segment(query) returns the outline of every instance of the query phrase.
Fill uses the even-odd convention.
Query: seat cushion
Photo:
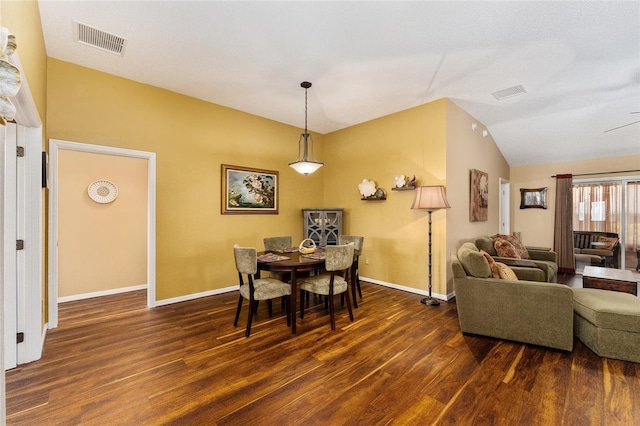
[[[291,294],[291,285],[272,278],[262,278],[254,280],[254,300],[267,300],[289,295]],[[245,299],[250,299],[250,288],[249,284],[245,284],[240,287],[240,293]]]
[[[298,281],[298,285],[301,290],[303,290],[322,295],[329,295],[331,274],[326,273],[305,278]],[[344,278],[336,274],[334,277],[334,294],[339,294],[345,292],[347,289],[347,283]]]
[[[607,329],[623,331],[636,333],[640,333],[640,298],[630,294],[606,290],[594,289],[574,288],[574,309],[576,313],[597,327]]]

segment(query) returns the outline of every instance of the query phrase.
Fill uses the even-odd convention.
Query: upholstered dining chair
[[[349,315],[351,322],[354,318],[348,289],[349,269],[353,265],[354,248],[354,244],[351,243],[343,245],[329,245],[325,247],[325,273],[304,278],[299,281],[300,295],[300,317],[304,318],[304,306],[305,300],[303,296],[304,291],[327,296],[330,316],[331,328],[335,331],[334,295],[344,293],[346,298]]]
[[[338,240],[338,244],[347,244],[351,242],[354,243],[354,255],[353,268],[352,275],[355,276],[355,282],[351,284],[354,285],[358,292],[359,297],[362,298],[362,293],[360,285],[359,276],[359,257],[362,252],[364,237],[360,236],[343,235],[339,235]],[[357,300],[354,300],[354,305],[357,309]]]
[[[292,236],[279,236],[277,237],[267,237],[263,238],[264,248],[265,251],[273,251],[286,249],[292,247]],[[271,277],[282,281],[287,282],[291,280],[290,274],[286,273],[278,272],[270,272]]]
[[[245,336],[249,338],[253,316],[257,310],[257,304],[259,300],[271,300],[277,298],[284,298],[286,309],[286,317],[287,325],[290,326],[291,316],[291,285],[273,278],[253,278],[257,271],[257,252],[255,248],[249,247],[241,247],[236,244],[233,248],[236,266],[239,278],[239,287],[240,293],[234,322],[234,326],[237,326],[243,302],[243,298],[249,300],[248,317]],[[247,282],[243,279],[246,274]]]
[[[292,236],[280,236],[278,237],[269,237],[263,238],[264,247],[265,251],[271,251],[280,250],[292,247]]]

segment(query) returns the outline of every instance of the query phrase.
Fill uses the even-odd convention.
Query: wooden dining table
[[[297,286],[297,279],[299,274],[309,272],[323,268],[325,262],[324,257],[314,256],[306,256],[298,252],[282,252],[269,251],[258,253],[258,274],[263,271],[277,272],[291,274],[290,285],[291,283],[291,305],[292,323],[291,321],[292,334],[296,334],[296,329],[297,295],[298,291]],[[275,255],[283,258],[279,260],[273,260]]]

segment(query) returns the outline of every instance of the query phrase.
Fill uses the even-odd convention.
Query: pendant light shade
[[[298,144],[299,151],[296,160],[288,165],[298,172],[306,175],[314,172],[324,164],[316,159],[314,153],[314,142],[307,130],[307,89],[313,85],[309,82],[302,82],[301,85],[305,90],[305,124],[304,133],[301,134]]]

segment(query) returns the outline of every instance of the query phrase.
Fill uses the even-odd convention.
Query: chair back
[[[354,250],[357,255],[360,255],[362,250],[363,245],[364,237],[360,236],[343,235],[339,235],[338,240],[338,244],[343,245],[350,243],[354,243]]]
[[[249,247],[241,247],[236,244],[233,249],[234,249],[234,255],[235,259],[236,267],[239,273],[243,274],[254,275],[257,271],[257,252],[255,248]]]
[[[282,236],[280,237],[267,237],[263,239],[265,251],[270,251],[289,248],[292,247],[292,236]]]
[[[340,271],[348,269],[353,264],[354,252],[354,244],[352,243],[341,245],[329,245],[325,247],[325,269],[328,271]]]

